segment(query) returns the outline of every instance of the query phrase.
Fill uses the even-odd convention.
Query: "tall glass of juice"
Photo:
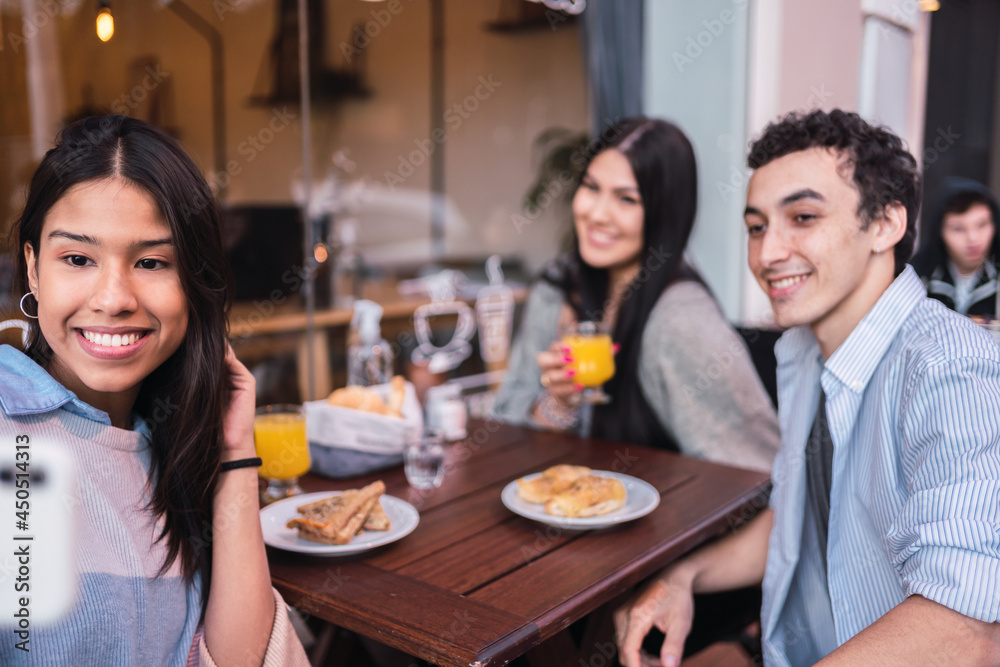
[[[562,339],[563,344],[569,348],[572,359],[570,366],[574,371],[574,380],[585,387],[580,395],[580,401],[588,403],[607,403],[611,399],[600,387],[614,376],[615,369],[612,339],[606,327],[602,323],[587,321],[576,323],[568,327]]]
[[[303,407],[296,405],[278,404],[257,407],[254,426],[255,450],[262,461],[258,474],[267,481],[267,487],[262,491],[261,500],[264,504],[283,498],[302,493],[297,479],[309,470],[311,464],[306,433],[306,425]]]

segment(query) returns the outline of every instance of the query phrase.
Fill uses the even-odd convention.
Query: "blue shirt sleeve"
[[[891,561],[899,573],[905,596],[917,594],[984,623],[1000,621],[1000,364],[994,359],[963,357],[932,366],[903,388],[903,408],[899,415],[902,436],[899,460],[906,499],[887,535]]]

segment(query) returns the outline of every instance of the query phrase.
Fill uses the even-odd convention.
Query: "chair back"
[[[776,359],[773,348],[783,332],[774,330],[748,327],[736,327],[737,332],[742,336],[749,349],[752,361],[759,376],[772,401],[773,405],[777,410],[777,402]]]

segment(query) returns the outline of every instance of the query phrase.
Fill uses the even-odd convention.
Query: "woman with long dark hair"
[[[768,471],[780,440],[776,415],[741,338],[731,329],[701,278],[683,257],[694,224],[697,199],[696,165],[692,145],[677,127],[665,121],[639,117],[608,126],[579,159],[582,167],[572,205],[574,224],[573,249],[547,266],[532,290],[494,413],[505,421],[561,430],[579,429],[582,414],[577,397],[582,388],[575,383],[568,353],[558,341],[560,329],[575,321],[599,321],[609,328],[618,346],[615,375],[603,388],[612,401],[594,408],[590,435],[663,448]]]
[[[226,314],[234,292],[222,245],[219,215],[205,178],[173,139],[146,123],[123,116],[85,118],[65,129],[35,172],[16,231],[18,297],[32,327],[27,352],[0,347],[0,429],[9,441],[17,434],[63,444],[75,461],[79,518],[74,556],[79,574],[78,602],[61,621],[34,630],[34,653],[27,657],[8,642],[0,643],[0,663],[79,664],[250,664],[305,664],[305,655],[289,623],[283,601],[271,587],[258,514],[256,457],[253,440],[254,380],[228,346]]]

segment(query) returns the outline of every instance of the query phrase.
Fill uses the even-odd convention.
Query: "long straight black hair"
[[[18,268],[17,281],[18,295],[28,291],[25,243],[38,250],[44,222],[52,206],[77,184],[117,178],[150,194],[169,226],[190,317],[185,338],[177,351],[143,381],[134,409],[149,423],[152,435],[151,495],[148,509],[165,523],[159,539],[166,540],[167,552],[161,575],[179,558],[182,573],[190,582],[198,571],[202,574],[203,610],[210,585],[212,502],[221,459],[223,413],[229,390],[225,363],[227,327],[226,313],[233,299],[232,278],[223,252],[220,218],[209,186],[191,159],[171,137],[147,123],[121,115],[84,118],[64,129],[33,175],[23,213],[16,223]],[[34,319],[27,353],[45,368],[53,355]]]
[[[665,289],[677,280],[693,280],[704,283],[692,268],[684,263],[683,255],[693,227],[697,208],[697,178],[694,151],[688,139],[677,126],[662,120],[634,116],[606,126],[577,162],[580,167],[577,188],[594,157],[607,150],[618,150],[627,158],[637,183],[644,211],[642,248],[639,257],[639,273],[625,291],[620,304],[612,338],[622,346],[616,360],[616,374],[603,388],[612,398],[612,403],[595,407],[592,432],[594,436],[677,450],[677,444],[664,428],[641,391],[638,378],[642,336],[650,314]],[[574,225],[573,247],[568,256],[544,273],[542,278],[561,288],[579,320],[598,320],[602,318],[609,298],[609,276],[606,270],[590,266],[582,259]]]

